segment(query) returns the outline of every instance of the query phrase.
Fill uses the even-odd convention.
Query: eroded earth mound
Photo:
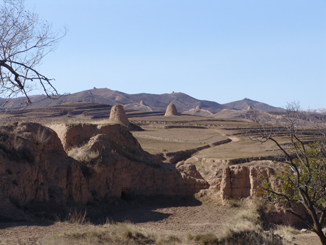
[[[1,198],[0,203],[0,218],[7,219],[18,219],[17,214],[21,219],[24,212],[37,207],[38,211],[52,207],[51,212],[57,209],[64,209],[68,204],[109,203],[113,200],[126,199],[131,197],[160,195],[167,196],[184,196],[191,195],[203,189],[208,188],[208,184],[201,176],[194,166],[190,164],[182,163],[175,165],[161,163],[159,159],[142,150],[138,142],[129,132],[126,127],[119,125],[104,125],[98,126],[89,124],[77,125],[54,125],[51,129],[36,123],[13,123],[0,128],[0,194]]]
[[[172,103],[170,103],[167,107],[165,114],[165,116],[177,116],[178,114],[178,112],[175,105]]]
[[[119,105],[114,105],[111,109],[110,116],[109,120],[116,122],[121,123],[126,126],[128,126],[130,122],[129,121],[127,117],[124,109],[122,105],[118,104]]]

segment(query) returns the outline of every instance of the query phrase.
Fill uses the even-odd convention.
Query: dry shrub
[[[278,245],[287,244],[287,242],[279,236],[273,233],[268,231],[264,231],[262,227],[262,221],[260,220],[260,216],[256,209],[248,209],[240,212],[232,219],[228,222],[225,228],[223,236],[219,240],[218,244],[233,245],[238,245],[242,244],[244,245],[248,244],[255,245]]]
[[[55,236],[47,237],[38,243],[42,245],[63,244],[61,245],[80,244],[82,245],[87,244],[126,244],[130,245],[147,244],[169,245],[182,244],[190,244],[188,243],[182,243],[182,240],[176,236],[172,235],[166,236],[141,228],[129,223],[122,223],[116,224],[109,223],[99,226],[95,226],[89,225],[89,230],[82,232],[78,232],[68,233],[63,236]]]
[[[223,237],[231,237],[237,234],[238,234],[249,231],[262,231],[261,223],[259,217],[260,219],[260,217],[257,211],[253,209],[248,209],[240,212],[232,219],[228,222],[224,231]]]
[[[48,133],[46,129],[42,129],[40,127],[35,135],[34,133],[34,139],[37,144],[42,144],[40,145],[47,143],[49,140],[51,136],[52,135],[48,135]]]
[[[274,234],[276,234],[280,236],[289,241],[292,241],[294,239],[294,235],[296,235],[300,234],[300,231],[290,226],[282,225],[278,225],[274,231]]]
[[[90,162],[95,159],[96,159],[100,156],[100,152],[98,151],[88,151],[84,149],[86,148],[80,147],[72,147],[67,153],[68,156],[78,161],[83,162],[89,163]]]
[[[72,211],[74,212],[69,213],[68,218],[68,222],[75,224],[85,224],[87,223],[86,218],[86,214],[87,214],[86,210],[83,212],[79,212],[76,210]]]
[[[197,242],[195,243],[204,244],[218,244],[218,238],[213,234],[210,233],[206,234],[200,234],[195,236],[194,239]]]
[[[226,202],[226,206],[229,208],[241,208],[243,205],[243,203],[241,199],[238,199],[234,198],[232,199],[228,199]]]
[[[17,151],[18,151],[22,148],[23,144],[23,142],[21,138],[16,135],[15,136],[13,140],[13,148]]]

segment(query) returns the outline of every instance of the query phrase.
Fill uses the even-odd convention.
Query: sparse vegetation
[[[34,138],[37,144],[43,145],[44,144],[49,141],[49,140],[51,136],[46,134],[48,134],[48,133],[46,129],[42,129],[40,127],[37,132],[34,136]]]
[[[326,237],[322,229],[323,229],[326,217],[326,171],[326,146],[325,129],[317,129],[313,134],[309,133],[310,128],[305,125],[305,113],[301,111],[297,103],[288,104],[286,121],[281,122],[277,129],[272,125],[267,125],[259,124],[261,128],[259,134],[254,139],[263,143],[267,141],[273,142],[278,148],[280,152],[280,160],[283,164],[283,170],[275,176],[279,181],[277,186],[273,186],[271,182],[266,179],[262,179],[262,190],[266,201],[271,203],[280,205],[285,210],[301,220],[306,226],[317,234],[322,244],[326,245]],[[285,145],[280,143],[277,137],[280,133],[285,135],[288,139],[289,143]],[[307,217],[313,222],[311,223]]]
[[[98,151],[87,151],[85,148],[81,147],[74,147],[69,150],[68,149],[67,155],[78,161],[88,163],[95,159],[99,158],[100,154],[101,153],[97,150]]]
[[[181,236],[160,234],[146,229],[141,228],[136,225],[128,223],[121,223],[117,224],[109,223],[100,226],[86,225],[86,231],[65,233],[67,234],[60,236],[48,236],[39,243],[43,245],[58,244],[128,244],[132,245],[147,244],[154,244],[161,245],[165,244],[196,245],[215,245],[245,245],[249,244],[254,245],[282,245],[291,244],[282,233],[283,238],[275,233],[262,230],[259,219],[256,212],[251,210],[242,212],[228,223],[223,236],[219,237],[212,233],[206,233],[194,235],[190,234],[184,237]]]
[[[288,241],[293,241],[295,235],[301,234],[300,233],[300,231],[290,226],[282,225],[277,225],[275,231],[274,229],[274,234],[278,235],[282,237]]]
[[[128,223],[122,223],[116,224],[108,223],[101,226],[95,226],[89,225],[87,231],[81,232],[74,232],[68,233],[63,236],[52,236],[47,238],[40,242],[42,245],[59,244],[124,244],[136,245],[140,244],[156,244],[161,245],[168,244],[185,244],[180,238],[174,235],[163,235],[156,233],[150,231],[145,229],[140,228],[135,225]]]
[[[256,209],[247,209],[240,212],[232,219],[228,222],[225,228],[224,233],[219,240],[219,244],[236,245],[244,245],[248,244],[257,245],[277,245],[288,244],[289,242],[277,235],[272,232],[263,230],[262,223],[260,216]]]
[[[76,209],[74,210],[70,213],[68,215],[68,222],[75,224],[80,224],[82,225],[87,223],[86,217],[87,211],[85,210],[84,212],[80,211],[77,211]]]

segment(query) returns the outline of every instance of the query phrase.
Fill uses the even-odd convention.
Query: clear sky
[[[54,31],[66,26],[70,31],[62,40],[56,50],[45,57],[39,69],[48,77],[57,79],[54,84],[60,93],[72,93],[93,88],[107,88],[133,94],[142,92],[159,94],[175,92],[182,92],[196,98],[225,103],[248,98],[284,108],[288,102],[299,101],[303,109],[314,109],[326,107],[326,0],[91,0],[26,0],[26,5],[38,13],[40,17],[52,23]]]

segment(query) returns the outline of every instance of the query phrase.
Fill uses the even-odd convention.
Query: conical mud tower
[[[109,120],[112,121],[114,121],[122,124],[126,126],[128,126],[130,123],[125,113],[123,106],[118,104],[119,105],[114,105],[111,109]]]
[[[166,116],[174,116],[178,115],[177,109],[176,109],[175,105],[171,103],[172,104],[169,104],[166,110],[165,115]]]

